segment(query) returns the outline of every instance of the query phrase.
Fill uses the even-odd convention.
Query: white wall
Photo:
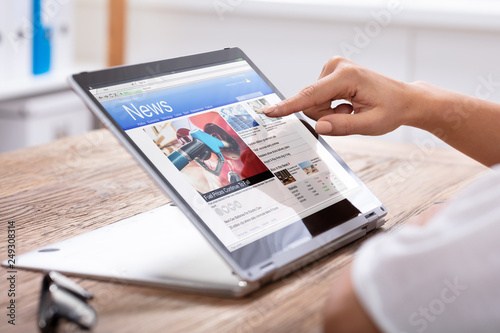
[[[75,62],[78,64],[94,64],[103,66],[106,62],[107,42],[107,1],[97,0],[74,0],[75,4],[74,16],[75,18],[75,28],[74,32],[75,44]]]
[[[284,0],[267,1],[263,0],[129,0],[127,51],[126,62],[135,63],[236,46],[242,48],[285,95],[289,96],[316,79],[327,59],[334,55],[349,55],[352,60],[392,77],[405,81],[424,80],[452,90],[489,99],[500,102],[500,86],[485,87],[483,81],[500,82],[500,19],[500,5],[492,0],[472,1],[412,1],[408,0],[372,1],[318,0],[314,1]],[[77,54],[81,61],[102,61],[105,56],[106,28],[103,2],[96,0],[80,0],[77,4],[78,25],[90,27],[77,31]],[[388,139],[418,142],[430,136],[414,129],[403,128],[384,137]],[[359,31],[367,31],[369,36],[364,38]],[[379,24],[374,13],[379,13]],[[345,50],[356,50],[351,54]]]

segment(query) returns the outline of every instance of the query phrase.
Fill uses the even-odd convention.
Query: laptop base
[[[72,275],[116,282],[136,284],[228,297],[241,297],[259,288],[258,284],[250,284],[239,279],[205,239],[177,207],[170,205],[166,205],[137,215],[100,228],[16,257],[16,267],[42,271],[52,270]],[[1,264],[7,266],[7,260]]]

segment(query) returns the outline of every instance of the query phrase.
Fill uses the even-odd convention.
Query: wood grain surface
[[[107,130],[98,130],[81,136],[62,140],[46,145],[7,153],[0,155],[0,250],[1,260],[7,259],[7,222],[14,221],[16,228],[16,253],[20,254],[106,225],[167,203],[168,199]],[[235,300],[78,278],[73,279],[96,295],[91,304],[97,309],[99,317],[94,332],[320,332],[323,303],[329,287],[337,277],[339,269],[351,261],[355,251],[371,234],[243,299]],[[388,208],[387,224],[379,232],[389,232],[412,216],[418,214],[436,202],[446,201],[474,179],[490,171],[456,151],[438,148],[430,141],[423,147],[405,144],[397,144],[354,137],[328,139],[332,146]],[[19,270],[16,277],[16,326],[7,324],[7,271],[2,267],[0,291],[1,307],[0,332],[36,332],[37,307],[42,277],[41,273]],[[137,251],[141,251],[141,243],[147,242],[149,230],[143,230],[137,234]],[[61,331],[79,331],[72,326],[63,325]]]

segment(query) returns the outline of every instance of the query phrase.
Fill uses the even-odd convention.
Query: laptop
[[[54,270],[80,276],[232,297],[246,296],[266,284],[281,278],[383,225],[386,208],[322,138],[316,135],[308,119],[300,114],[271,119],[261,112],[264,106],[276,103],[285,98],[255,65],[244,52],[236,47],[217,51],[141,64],[124,66],[72,75],[68,80],[71,86],[92,111],[119,140],[172,200],[172,204],[157,208],[55,244],[48,244],[42,248],[18,257],[16,267],[39,270]]]

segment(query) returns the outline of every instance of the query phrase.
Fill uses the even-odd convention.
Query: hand
[[[352,134],[379,135],[387,133],[410,121],[412,101],[410,97],[414,94],[415,86],[391,79],[340,57],[334,57],[327,62],[323,69],[318,81],[305,88],[297,94],[275,105],[263,109],[264,113],[271,117],[285,116],[302,110],[309,117],[317,121],[316,130],[317,134],[332,135],[348,135]],[[331,101],[343,99],[349,101],[352,105],[342,104],[333,109],[331,107]]]
[[[305,88],[297,94],[273,106],[267,107],[261,110],[270,117],[285,116],[302,110],[308,116],[317,121],[316,133],[327,135],[348,135],[352,134],[379,135],[392,131],[402,125],[413,126],[430,132],[465,154],[488,166],[500,163],[500,145],[491,143],[500,142],[500,132],[497,127],[500,122],[500,104],[449,91],[423,82],[405,83],[384,76],[340,57],[333,57],[325,65],[318,81]],[[331,109],[331,101],[348,100],[349,105],[343,104]]]

